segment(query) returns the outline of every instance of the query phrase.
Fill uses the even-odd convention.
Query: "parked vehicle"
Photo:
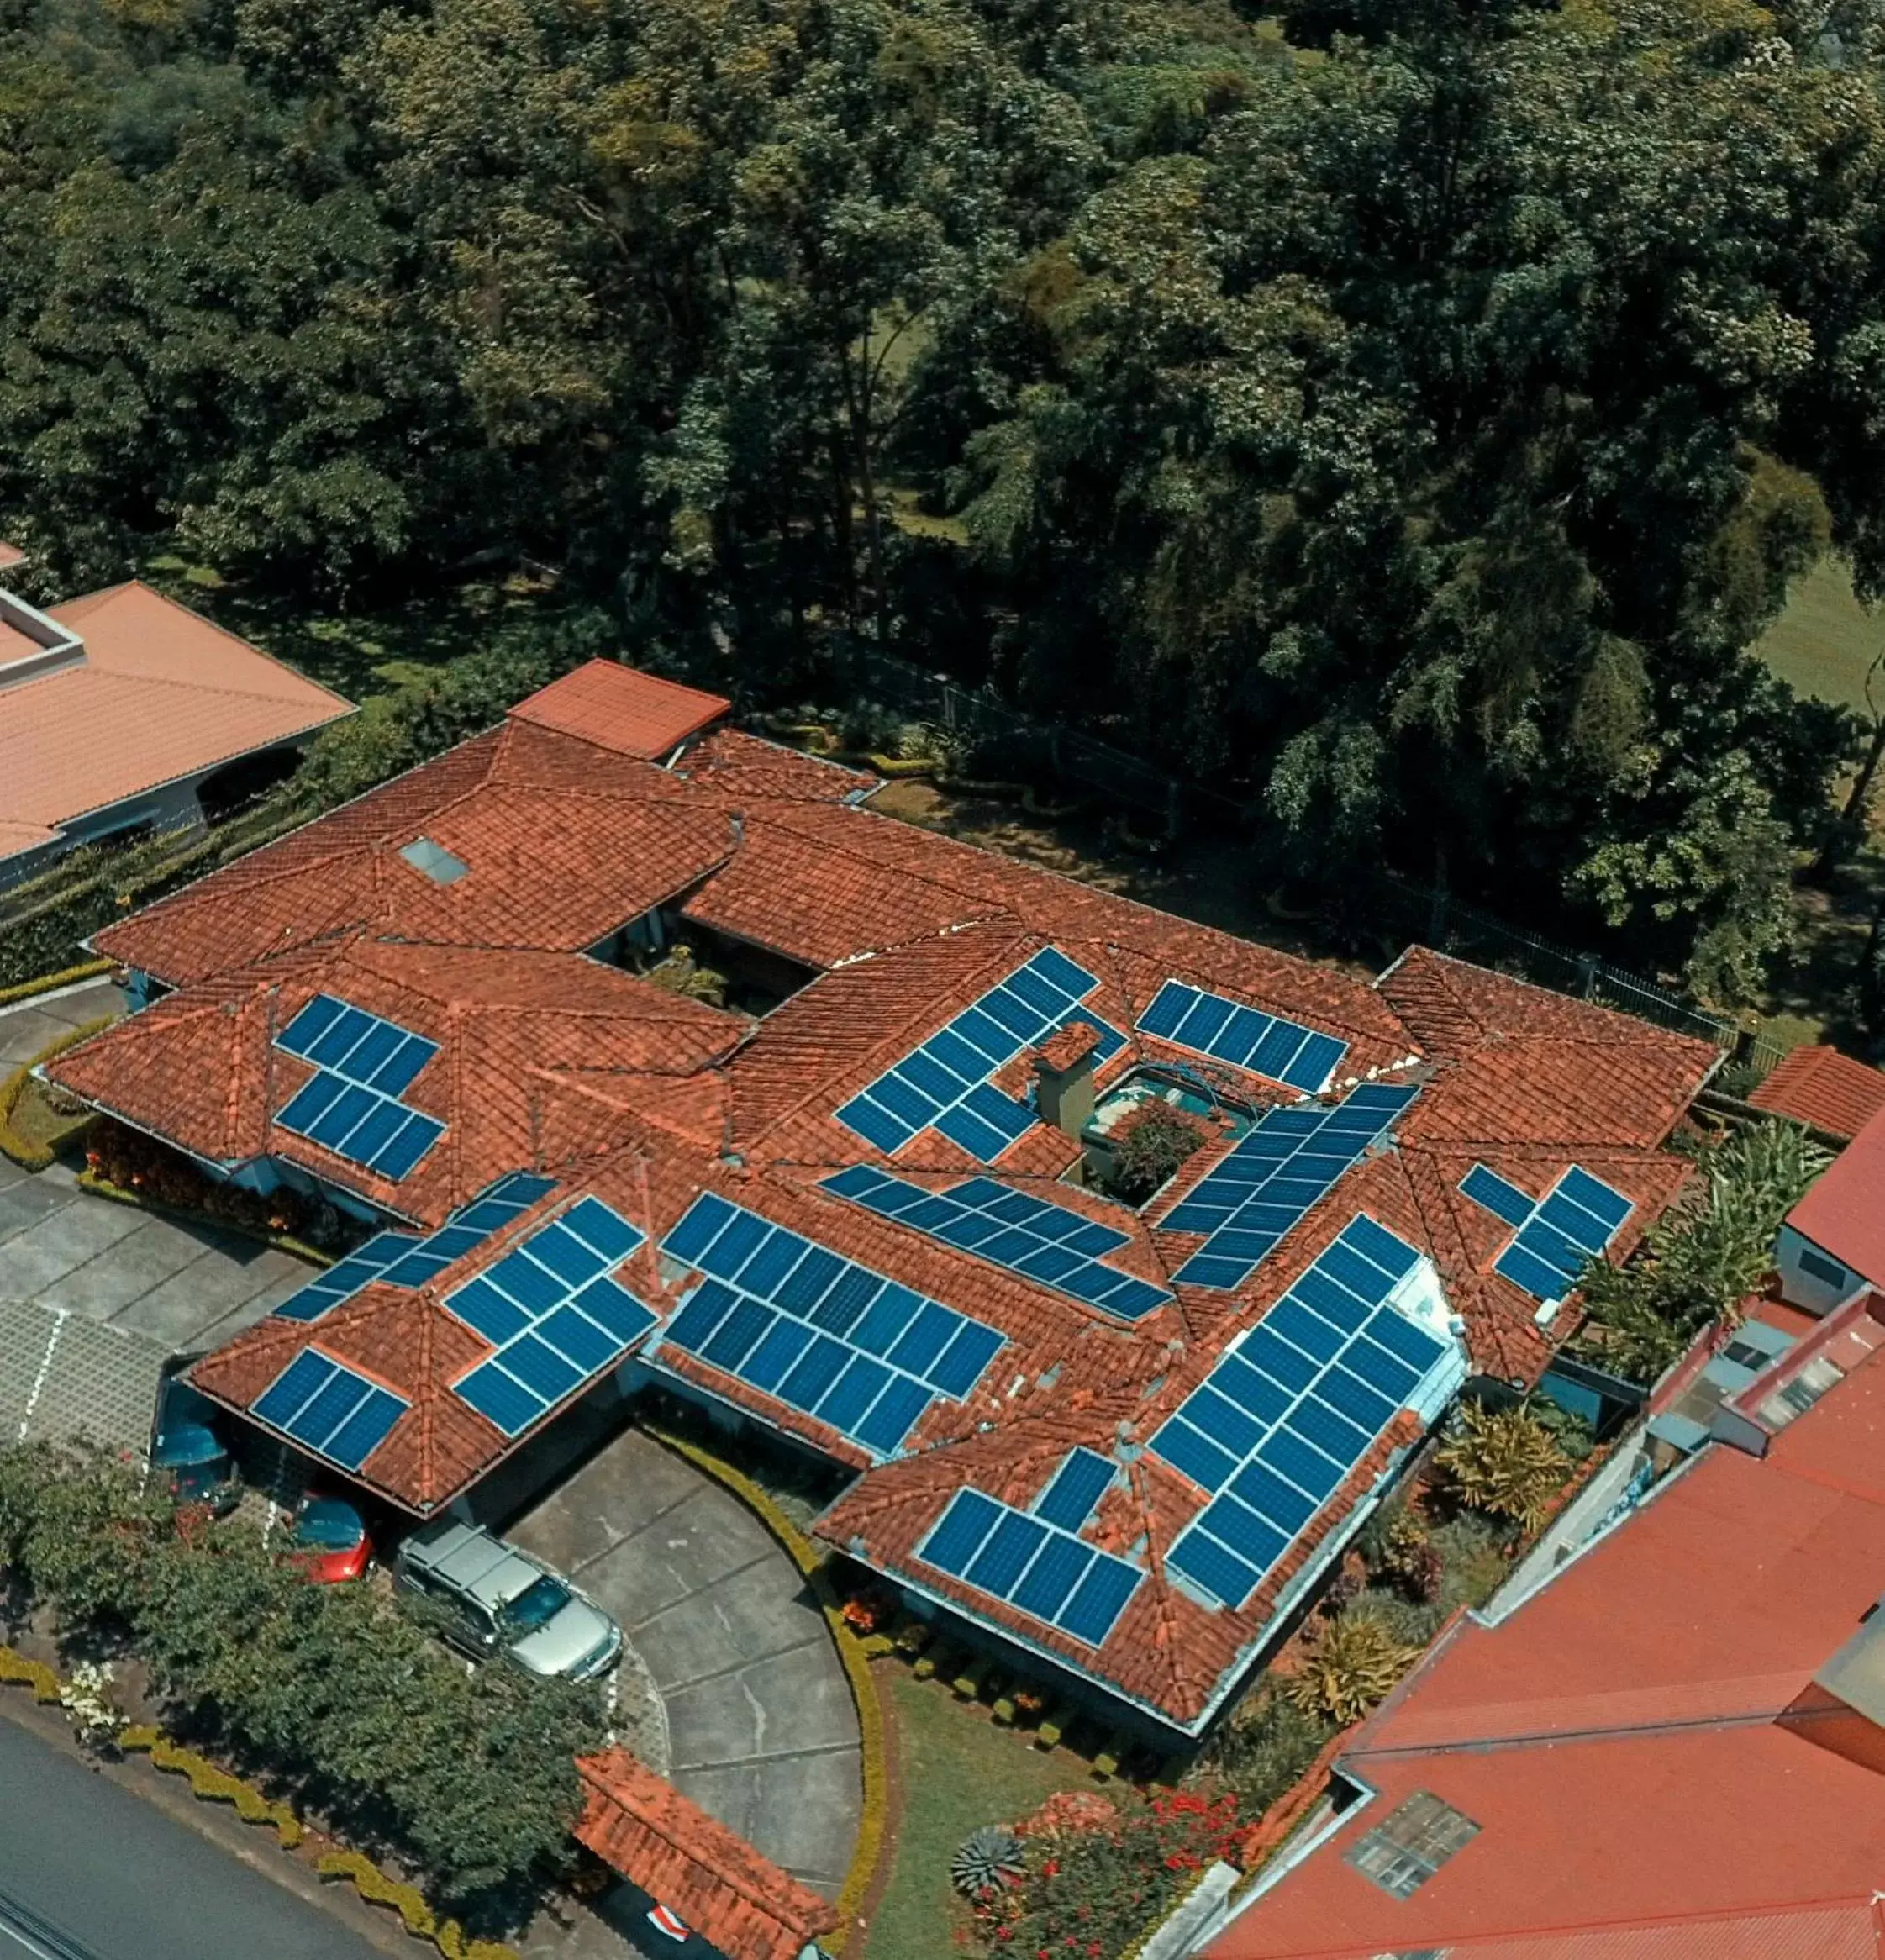
[[[402,1545],[396,1564],[397,1584],[433,1600],[444,1610],[445,1636],[465,1652],[481,1658],[502,1651],[534,1673],[581,1682],[595,1678],[615,1665],[624,1643],[621,1630],[610,1617],[565,1581],[527,1554],[474,1526],[447,1520],[413,1535]]]
[[[212,1404],[179,1380],[166,1379],[160,1392],[155,1430],[150,1457],[151,1470],[176,1503],[207,1505],[215,1515],[223,1515],[234,1509],[241,1496],[242,1483]]]
[[[292,1555],[313,1583],[342,1583],[360,1578],[371,1562],[374,1549],[371,1532],[360,1509],[350,1499],[312,1490],[304,1496],[296,1513],[292,1532]]]

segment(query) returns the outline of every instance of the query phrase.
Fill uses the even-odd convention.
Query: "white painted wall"
[[[1856,1295],[1868,1282],[1788,1225],[1782,1227],[1777,1245],[1776,1262],[1781,1281],[1782,1297],[1788,1304],[1822,1316]],[[1809,1264],[1821,1270],[1809,1270]]]

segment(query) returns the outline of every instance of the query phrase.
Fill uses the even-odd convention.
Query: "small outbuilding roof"
[[[1835,1136],[1851,1138],[1885,1107],[1885,1073],[1824,1045],[1807,1045],[1792,1050],[1748,1098],[1754,1105],[1776,1114],[1790,1117]]]

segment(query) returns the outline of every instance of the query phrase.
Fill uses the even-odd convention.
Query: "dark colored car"
[[[291,1555],[314,1583],[343,1583],[361,1578],[372,1559],[374,1546],[371,1531],[360,1509],[347,1499],[313,1491],[304,1497],[292,1521]]]
[[[180,1504],[205,1504],[217,1515],[227,1515],[240,1501],[242,1483],[227,1446],[214,1429],[203,1421],[179,1420],[160,1432],[152,1448],[150,1464],[174,1500]]]

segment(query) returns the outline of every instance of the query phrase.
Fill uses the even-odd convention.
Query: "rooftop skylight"
[[[428,837],[420,836],[400,849],[399,855],[406,862],[435,883],[442,885],[452,884],[467,875],[468,867],[465,861]]]

